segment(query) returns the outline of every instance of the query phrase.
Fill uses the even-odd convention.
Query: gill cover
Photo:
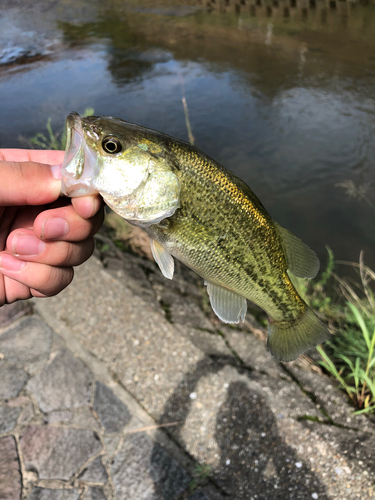
[[[91,130],[91,121],[81,117],[76,113],[71,113],[67,118],[67,145],[61,173],[62,177],[62,194],[71,197],[83,196],[89,194],[99,193],[112,210],[133,224],[145,227],[159,222],[163,219],[172,215],[180,205],[180,183],[178,177],[171,169],[166,159],[155,156],[144,150],[141,144],[133,144],[120,150],[116,155],[103,151],[101,134],[96,130]],[[126,142],[127,135],[131,133],[124,122],[124,128],[121,132],[116,128],[117,140]],[[110,134],[111,123],[114,119],[110,117],[101,117],[105,124],[106,131]]]

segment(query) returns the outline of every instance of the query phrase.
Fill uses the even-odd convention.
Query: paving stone
[[[237,360],[227,346],[223,337],[216,333],[210,333],[205,331],[201,331],[191,327],[182,325],[179,325],[175,327],[186,336],[192,343],[196,347],[209,356],[221,357],[225,357],[232,363],[237,363]]]
[[[165,402],[172,394],[176,386],[183,380],[185,373],[204,357],[204,353],[195,346],[160,314],[154,311],[140,298],[136,296],[120,282],[108,275],[95,257],[76,269],[76,278],[69,287],[56,297],[49,298],[40,305],[40,310],[48,310],[48,314],[65,321],[78,340],[100,360],[107,364],[110,371],[115,372],[130,393],[154,416],[163,414]],[[65,311],[69,311],[69,318],[66,318]],[[91,301],[86,301],[89,294]],[[91,293],[94,288],[96,293]]]
[[[141,297],[155,310],[159,310],[160,306],[156,299],[155,294],[147,277],[143,268],[152,263],[142,258],[127,254],[125,258],[121,256],[116,252],[116,258],[106,257],[103,261],[107,272],[117,280],[121,281],[126,280],[127,285],[131,291]]]
[[[106,471],[103,465],[100,457],[97,457],[94,461],[90,463],[84,471],[79,477],[80,480],[98,483],[105,483],[108,478]]]
[[[234,330],[224,326],[221,330],[224,334],[229,344],[244,362],[248,366],[253,369],[267,374],[273,377],[278,378],[290,379],[290,378],[283,369],[279,361],[271,355],[264,342],[251,333],[243,332]]]
[[[153,442],[147,434],[143,433],[129,435],[126,437],[120,451],[116,456],[112,465],[112,475],[115,487],[117,498],[124,499],[151,500],[172,500],[186,488],[190,482],[190,478],[187,472],[179,466],[178,462],[172,457],[157,443]]]
[[[106,497],[103,492],[101,488],[94,487],[90,487],[86,493],[83,498],[83,500],[106,500]]]
[[[131,419],[131,415],[127,407],[113,392],[109,387],[99,382],[96,382],[94,402],[93,407],[99,418],[107,433],[113,433],[120,432],[129,421]]]
[[[20,500],[22,488],[20,466],[17,451],[16,442],[13,436],[0,438],[0,500]]]
[[[7,304],[0,307],[0,329],[4,328],[14,321],[18,319],[22,316],[26,314],[30,314],[32,311],[32,306],[30,302],[24,301],[19,301],[12,304]]]
[[[103,439],[106,448],[107,454],[108,457],[112,457],[113,455],[116,451],[118,447],[120,439],[120,435],[104,435]]]
[[[49,413],[46,417],[45,422],[49,424],[55,423],[58,422],[69,422],[72,418],[74,413],[69,410],[62,410],[60,411],[56,411]]]
[[[21,408],[17,407],[13,407],[2,405],[0,408],[0,434],[9,432],[16,426],[18,417],[21,412]]]
[[[102,447],[97,435],[92,430],[43,426],[29,426],[20,438],[20,445],[24,458],[26,470],[36,470],[40,479],[54,479],[69,480],[74,473],[84,464],[86,460],[100,451]]]
[[[355,408],[348,403],[348,399],[344,393],[338,389],[327,376],[315,372],[309,369],[304,369],[293,364],[289,364],[288,368],[293,374],[305,390],[313,394],[316,401],[327,413],[334,422],[349,427],[358,428],[362,430],[371,431],[375,430],[372,423],[363,415],[353,415]]]
[[[188,497],[188,500],[210,500],[209,497],[206,496],[202,490],[197,490],[195,493]]]
[[[76,357],[67,349],[62,349],[55,357],[49,365],[45,367],[42,371],[30,379],[27,385],[27,389],[33,393],[37,400],[42,411],[47,412],[78,407],[86,405],[90,402],[91,393],[92,375],[90,370],[80,359]]]
[[[310,487],[301,482],[305,476],[319,494],[324,494],[325,488],[317,475],[312,471],[307,458],[303,466],[303,476],[297,467],[292,476],[286,466],[287,461],[293,459],[297,463],[307,453],[299,455],[298,444],[307,439],[303,424],[297,421],[299,415],[311,414],[317,417],[319,413],[309,399],[293,384],[286,380],[278,379],[265,375],[259,375],[232,366],[209,362],[205,359],[197,370],[187,375],[172,397],[165,406],[165,415],[159,421],[164,422],[181,422],[175,426],[171,426],[168,430],[199,463],[206,463],[210,469],[210,474],[230,498],[247,500],[256,493],[259,498],[282,499],[309,498]],[[264,473],[270,458],[276,461],[277,478],[267,479]],[[301,492],[300,496],[289,491],[295,487],[300,488]],[[289,433],[290,440],[287,444],[284,440]],[[291,448],[290,443],[294,443],[297,449]],[[274,496],[275,488],[278,496]]]
[[[9,363],[23,365],[39,361],[47,360],[50,352],[53,336],[53,332],[49,326],[44,322],[34,317],[30,317],[25,319],[17,326],[4,331],[0,336],[0,352]]]
[[[160,299],[162,304],[168,307],[168,311],[170,315],[170,320],[174,323],[180,324],[194,328],[199,328],[214,331],[215,327],[204,314],[202,310],[196,302],[189,297],[184,297],[175,292],[171,291],[166,286],[161,292]]]
[[[46,488],[34,487],[28,500],[78,500],[81,492],[77,489],[63,489],[65,490],[59,489],[60,490]]]
[[[35,415],[34,408],[32,403],[28,403],[24,408],[21,416],[19,419],[19,424],[24,425],[28,424],[34,417]]]
[[[20,392],[26,383],[28,378],[28,374],[25,370],[21,369],[11,366],[0,366],[0,400],[7,399],[11,399],[17,397]]]
[[[97,418],[95,418],[90,407],[84,407],[76,411],[70,423],[73,427],[80,427],[93,430],[99,432],[101,429],[100,423]]]

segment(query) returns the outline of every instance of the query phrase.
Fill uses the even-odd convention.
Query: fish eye
[[[122,145],[119,139],[113,136],[108,136],[103,139],[102,144],[104,151],[110,154],[114,154],[119,153],[122,149]]]

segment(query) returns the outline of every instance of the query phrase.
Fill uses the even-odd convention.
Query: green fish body
[[[73,112],[67,119],[68,141],[63,168],[63,191],[70,197],[98,191],[110,207],[130,222],[143,228],[150,236],[153,255],[165,277],[172,279],[174,267],[173,256],[195,271],[205,280],[212,308],[221,320],[228,323],[237,323],[245,318],[248,299],[266,311],[269,317],[268,345],[272,353],[280,360],[289,361],[328,338],[329,332],[298,294],[289,277],[288,271],[296,276],[310,278],[315,276],[319,268],[318,259],[312,250],[272,219],[256,196],[243,181],[190,144],[151,130],[110,117],[80,117]]]

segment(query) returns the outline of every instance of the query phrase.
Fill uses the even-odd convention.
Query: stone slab
[[[325,411],[332,420],[335,423],[349,427],[354,427],[363,430],[374,432],[374,425],[363,415],[353,416],[355,408],[349,404],[347,396],[335,386],[330,378],[308,369],[304,369],[293,364],[287,367],[299,382],[304,390],[313,394],[317,402]]]
[[[163,316],[152,309],[139,297],[134,295],[126,286],[106,273],[100,261],[93,258],[76,269],[76,276],[71,285],[58,296],[47,299],[43,304],[43,308],[48,307],[48,312],[65,323],[85,348],[93,353],[97,358],[105,363],[110,371],[115,372],[127,389],[146,409],[154,414],[162,414],[165,402],[183,378],[185,373],[204,357],[204,353],[198,349],[181,333],[176,330]],[[69,311],[68,319],[65,311]]]
[[[34,317],[24,319],[18,326],[5,330],[0,336],[0,353],[4,354],[4,359],[11,364],[19,364],[24,366],[30,363],[47,360],[49,356],[53,337],[53,331],[46,323]]]
[[[32,306],[30,302],[24,301],[19,301],[14,303],[10,304],[3,305],[0,309],[0,330],[4,328],[24,315],[32,313]]]
[[[188,497],[188,500],[210,500],[204,493],[202,490],[198,490]]]
[[[77,489],[54,489],[35,487],[32,491],[28,499],[29,500],[78,500],[81,492]]]
[[[72,419],[73,415],[73,412],[69,410],[61,410],[59,411],[54,411],[50,413],[46,416],[45,421],[46,423],[51,424],[61,422],[68,422]]]
[[[245,364],[247,366],[254,370],[265,373],[275,378],[290,378],[283,369],[279,361],[271,355],[264,342],[253,334],[248,332],[243,332],[231,329],[227,327],[220,328],[229,344]]]
[[[0,400],[11,399],[17,397],[24,386],[29,376],[27,372],[21,368],[17,368],[13,366],[0,366]]]
[[[98,457],[92,462],[91,462],[79,477],[80,480],[85,481],[97,483],[104,483],[107,481],[108,477],[107,473],[103,465],[100,457]]]
[[[18,417],[21,412],[21,408],[17,407],[13,407],[2,405],[0,407],[0,434],[6,433],[12,431],[16,425]]]
[[[226,359],[229,363],[237,364],[237,359],[232,352],[227,346],[223,337],[217,333],[210,333],[206,331],[202,331],[185,325],[176,325],[176,329],[184,335],[197,348],[209,356]]]
[[[123,428],[131,419],[131,415],[127,407],[113,392],[108,386],[99,382],[96,382],[95,389],[95,393],[93,407],[99,418],[107,433],[115,433],[120,432]]]
[[[94,431],[100,432],[101,426],[99,420],[94,416],[93,411],[90,407],[83,407],[76,411],[70,423],[73,427],[79,427],[93,430]]]
[[[74,408],[86,405],[90,402],[91,394],[92,375],[90,370],[80,359],[76,357],[67,349],[61,349],[50,364],[45,367],[42,371],[30,379],[27,385],[27,389],[32,392],[37,400],[42,411],[47,412]]]
[[[107,498],[101,488],[93,487],[89,487],[86,493],[83,497],[83,500],[107,500]]]
[[[23,454],[26,470],[36,470],[40,479],[54,479],[69,480],[86,461],[101,450],[102,446],[97,435],[93,431],[82,429],[67,428],[44,426],[29,426],[20,438],[20,446]]]
[[[119,435],[104,435],[103,438],[108,458],[112,457],[116,451],[119,445],[120,437]]]
[[[0,439],[0,496],[1,500],[20,500],[22,491],[21,476],[19,461],[15,439],[11,436]]]
[[[147,434],[143,433],[129,435],[126,437],[122,446],[112,463],[112,475],[117,498],[144,500],[174,500],[178,495],[184,491],[190,482],[190,478],[187,472],[179,466],[178,462],[172,457],[157,443],[153,442]]]

